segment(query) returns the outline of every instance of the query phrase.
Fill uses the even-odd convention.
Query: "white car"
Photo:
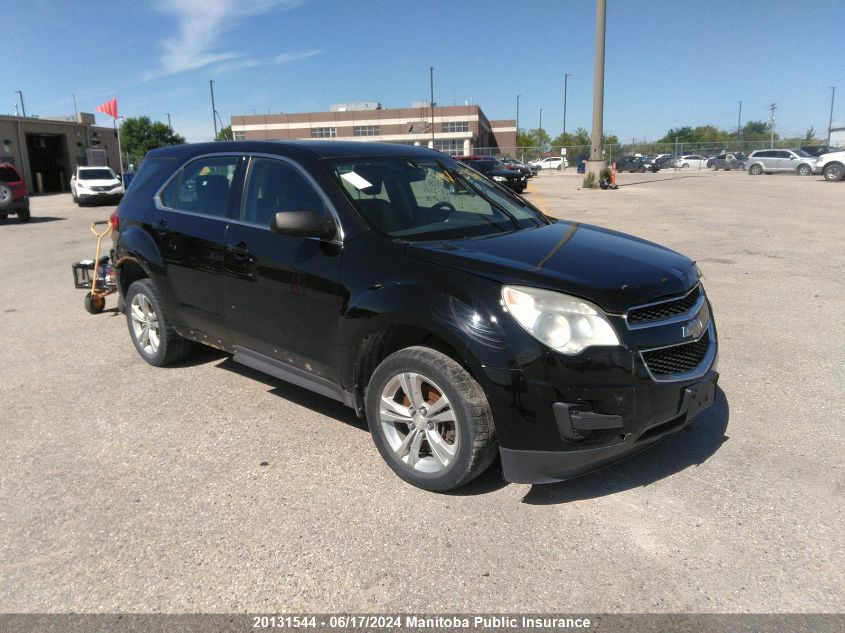
[[[702,169],[706,168],[708,159],[706,157],[698,155],[683,155],[675,161],[675,168],[685,168]]]
[[[815,173],[820,173],[824,176],[825,180],[832,182],[841,181],[845,178],[845,151],[838,151],[824,154],[822,154],[818,159],[815,166]]]
[[[540,169],[559,169],[568,167],[568,162],[565,157],[553,156],[528,162],[530,166],[534,166]]]
[[[116,202],[124,195],[124,187],[117,175],[108,167],[79,166],[69,182],[74,202],[81,206],[86,203],[103,202]]]

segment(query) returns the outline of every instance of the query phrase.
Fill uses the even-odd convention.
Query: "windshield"
[[[548,222],[540,212],[467,167],[450,159],[427,158],[419,159],[385,157],[381,158],[349,158],[329,162],[329,168],[360,214],[372,228],[391,237],[412,240],[456,239],[510,232],[543,225]]]
[[[116,179],[116,175],[109,169],[105,168],[103,169],[90,169],[80,170],[78,177],[81,180],[112,180]]]
[[[810,157],[811,155],[807,152],[801,149],[795,149],[797,150],[793,150],[795,154],[799,156],[800,157]]]

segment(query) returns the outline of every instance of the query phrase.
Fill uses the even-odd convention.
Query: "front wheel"
[[[17,214],[18,222],[21,223],[28,223],[31,219],[31,215],[29,207],[26,207],[18,210]]]
[[[749,173],[751,175],[758,175],[762,174],[762,169],[761,165],[757,164],[750,166]]]
[[[150,279],[143,279],[133,282],[126,294],[126,316],[128,327],[134,346],[144,360],[154,366],[164,366],[182,359],[190,353],[193,343],[180,337],[172,325],[160,301],[157,290]]]
[[[845,168],[841,165],[836,164],[832,164],[825,167],[823,173],[824,178],[828,181],[833,182],[839,181],[845,178]]]
[[[426,347],[409,347],[391,354],[377,368],[370,379],[366,396],[367,420],[375,443],[382,457],[399,477],[415,486],[432,491],[443,492],[459,487],[482,473],[496,457],[497,449],[492,413],[482,388],[462,366],[445,354]]]

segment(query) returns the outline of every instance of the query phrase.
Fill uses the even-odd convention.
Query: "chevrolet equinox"
[[[226,351],[239,363],[345,403],[367,421],[379,454],[399,477],[421,488],[441,492],[463,485],[484,471],[499,455],[506,481],[532,483],[559,481],[615,462],[682,428],[713,401],[718,377],[716,329],[697,265],[686,257],[654,243],[602,228],[548,217],[530,203],[448,156],[429,149],[397,144],[323,141],[269,142],[240,141],[167,147],[150,152],[120,204],[114,222],[114,260],[131,340],[143,360],[158,367],[181,360],[196,342]]]

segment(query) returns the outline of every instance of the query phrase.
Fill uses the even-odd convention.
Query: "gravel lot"
[[[749,177],[741,173],[621,174],[619,191],[582,191],[574,173],[540,174],[527,195],[552,214],[630,232],[677,249],[700,262],[722,341],[720,401],[688,429],[624,463],[568,483],[536,486],[504,484],[497,466],[457,495],[437,495],[414,489],[395,477],[378,456],[363,422],[339,404],[239,366],[217,351],[199,350],[178,368],[156,369],[140,361],[129,340],[123,316],[113,311],[90,317],[72,283],[70,262],[94,255],[89,222],[106,218],[113,208],[77,209],[66,194],[33,199],[33,223],[0,222],[0,251],[5,275],[0,291],[0,612],[97,612],[300,611],[827,612],[844,610],[843,411],[845,407],[845,204],[845,185],[792,176]]]

